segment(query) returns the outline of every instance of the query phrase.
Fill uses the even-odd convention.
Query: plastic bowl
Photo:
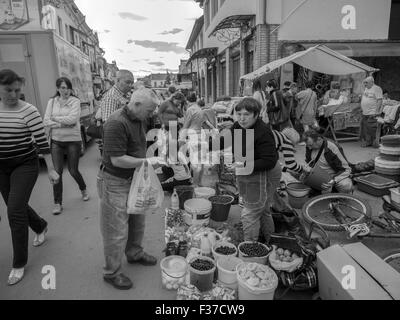
[[[231,257],[236,257],[238,253],[236,246],[231,243],[223,241],[222,241],[215,244],[212,249],[212,253],[214,257],[214,258],[217,262],[220,258]],[[227,247],[235,249],[235,253],[234,254],[226,255],[220,254],[216,252],[217,248],[219,248],[220,247]]]
[[[271,248],[264,244],[257,242],[245,241],[247,242],[242,242],[238,247],[239,254],[239,258],[243,260],[245,262],[249,262],[258,263],[264,265],[266,265],[268,260],[268,258],[272,251],[272,248]],[[241,251],[241,247],[245,244],[253,244],[255,243],[263,246],[269,251],[267,252],[269,253],[262,257],[250,257],[246,255]]]
[[[289,183],[287,186],[287,193],[292,196],[297,198],[301,198],[307,196],[308,196],[311,191],[311,188],[301,183],[296,183],[298,182],[294,183]]]

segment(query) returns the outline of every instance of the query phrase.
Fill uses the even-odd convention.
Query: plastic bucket
[[[317,190],[322,191],[322,184],[327,183],[331,180],[331,178],[328,173],[324,170],[317,164],[313,169],[307,176],[303,182],[304,182],[304,184],[312,188]]]
[[[274,273],[274,282],[271,288],[265,289],[256,288],[250,287],[247,283],[243,281],[239,275],[239,269],[245,265],[241,264],[237,266],[238,293],[239,300],[247,301],[248,300],[273,300],[274,298],[275,292],[278,286],[279,282],[278,275],[277,277],[276,273],[270,268],[266,266],[263,266],[269,270],[269,271]]]
[[[187,201],[186,201],[184,205],[184,209],[188,214],[192,216],[192,225],[203,225],[207,226],[209,223],[212,206],[211,202],[205,199],[192,199]]]
[[[211,219],[212,220],[216,222],[226,222],[228,219],[231,207],[234,201],[234,197],[227,195],[222,195],[218,196],[214,196],[209,198],[209,200],[212,204]]]
[[[194,196],[194,187],[190,186],[176,186],[175,188],[177,192],[179,198],[180,208],[182,210],[184,210],[184,205],[186,201],[192,199]]]
[[[195,197],[197,198],[204,199],[208,200],[211,196],[212,197],[216,195],[216,190],[211,188],[205,187],[199,187],[201,188],[196,188],[194,189]]]
[[[268,258],[271,252],[272,252],[271,248],[270,248],[264,244],[257,242],[251,242],[247,241],[240,244],[239,243],[238,249],[239,253],[239,257],[242,261],[247,262],[257,263],[262,265],[266,265],[268,261]],[[268,250],[268,254],[262,257],[249,257],[245,255],[246,254],[242,252],[241,249],[244,244],[253,244],[255,243],[263,246]]]
[[[311,188],[301,183],[300,183],[294,182],[296,183],[289,183],[287,186],[287,194],[295,197],[302,197],[307,196],[310,194],[311,190]]]
[[[202,292],[204,292],[212,290],[216,267],[215,262],[213,259],[203,256],[196,256],[190,260],[189,266],[190,278],[190,284],[195,286]],[[192,263],[198,259],[203,260],[211,262],[214,266],[212,269],[206,271],[202,271],[195,269],[191,266]]]
[[[290,206],[294,209],[302,209],[305,204],[309,199],[309,195],[308,195],[301,197],[296,197],[289,194],[288,197],[288,201]]]
[[[218,280],[224,284],[229,285],[236,285],[237,287],[237,266],[243,262],[241,259],[234,257],[230,256],[226,256],[221,258],[217,260],[218,276]]]
[[[170,290],[177,290],[180,285],[184,284],[187,273],[188,266],[186,261],[184,257],[178,256],[169,256],[165,258],[160,262],[162,280],[163,288]]]
[[[222,241],[215,244],[212,249],[212,253],[215,260],[216,261],[217,261],[222,258],[232,257],[236,257],[238,253],[236,246],[231,243],[224,241]],[[228,255],[221,254],[216,252],[217,248],[219,248],[220,247],[228,247],[234,249],[235,249],[235,253]]]

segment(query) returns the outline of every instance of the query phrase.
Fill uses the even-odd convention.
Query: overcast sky
[[[75,0],[76,4],[86,17],[86,21],[90,27],[99,33],[100,46],[106,51],[105,57],[110,64],[112,60],[116,60],[119,68],[133,71],[136,77],[145,75],[151,72],[155,73],[169,71],[177,72],[180,60],[189,57],[185,49],[196,18],[202,15],[202,10],[194,0]]]

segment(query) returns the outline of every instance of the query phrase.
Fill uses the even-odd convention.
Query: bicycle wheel
[[[320,226],[326,231],[339,232],[345,231],[347,225],[341,224],[336,220],[329,207],[332,202],[338,202],[341,208],[352,220],[351,224],[362,224],[366,219],[366,217],[371,217],[372,213],[370,206],[366,202],[366,201],[356,196],[345,194],[327,194],[312,199],[305,204],[303,208],[303,217],[309,224],[314,223]]]
[[[400,249],[393,249],[395,250],[390,250],[383,253],[383,260],[390,265],[398,272],[400,273]]]

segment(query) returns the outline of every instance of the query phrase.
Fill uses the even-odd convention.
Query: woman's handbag
[[[97,120],[95,116],[92,116],[89,126],[87,130],[87,135],[94,139],[102,139],[102,136],[103,126],[101,123],[101,121]]]

